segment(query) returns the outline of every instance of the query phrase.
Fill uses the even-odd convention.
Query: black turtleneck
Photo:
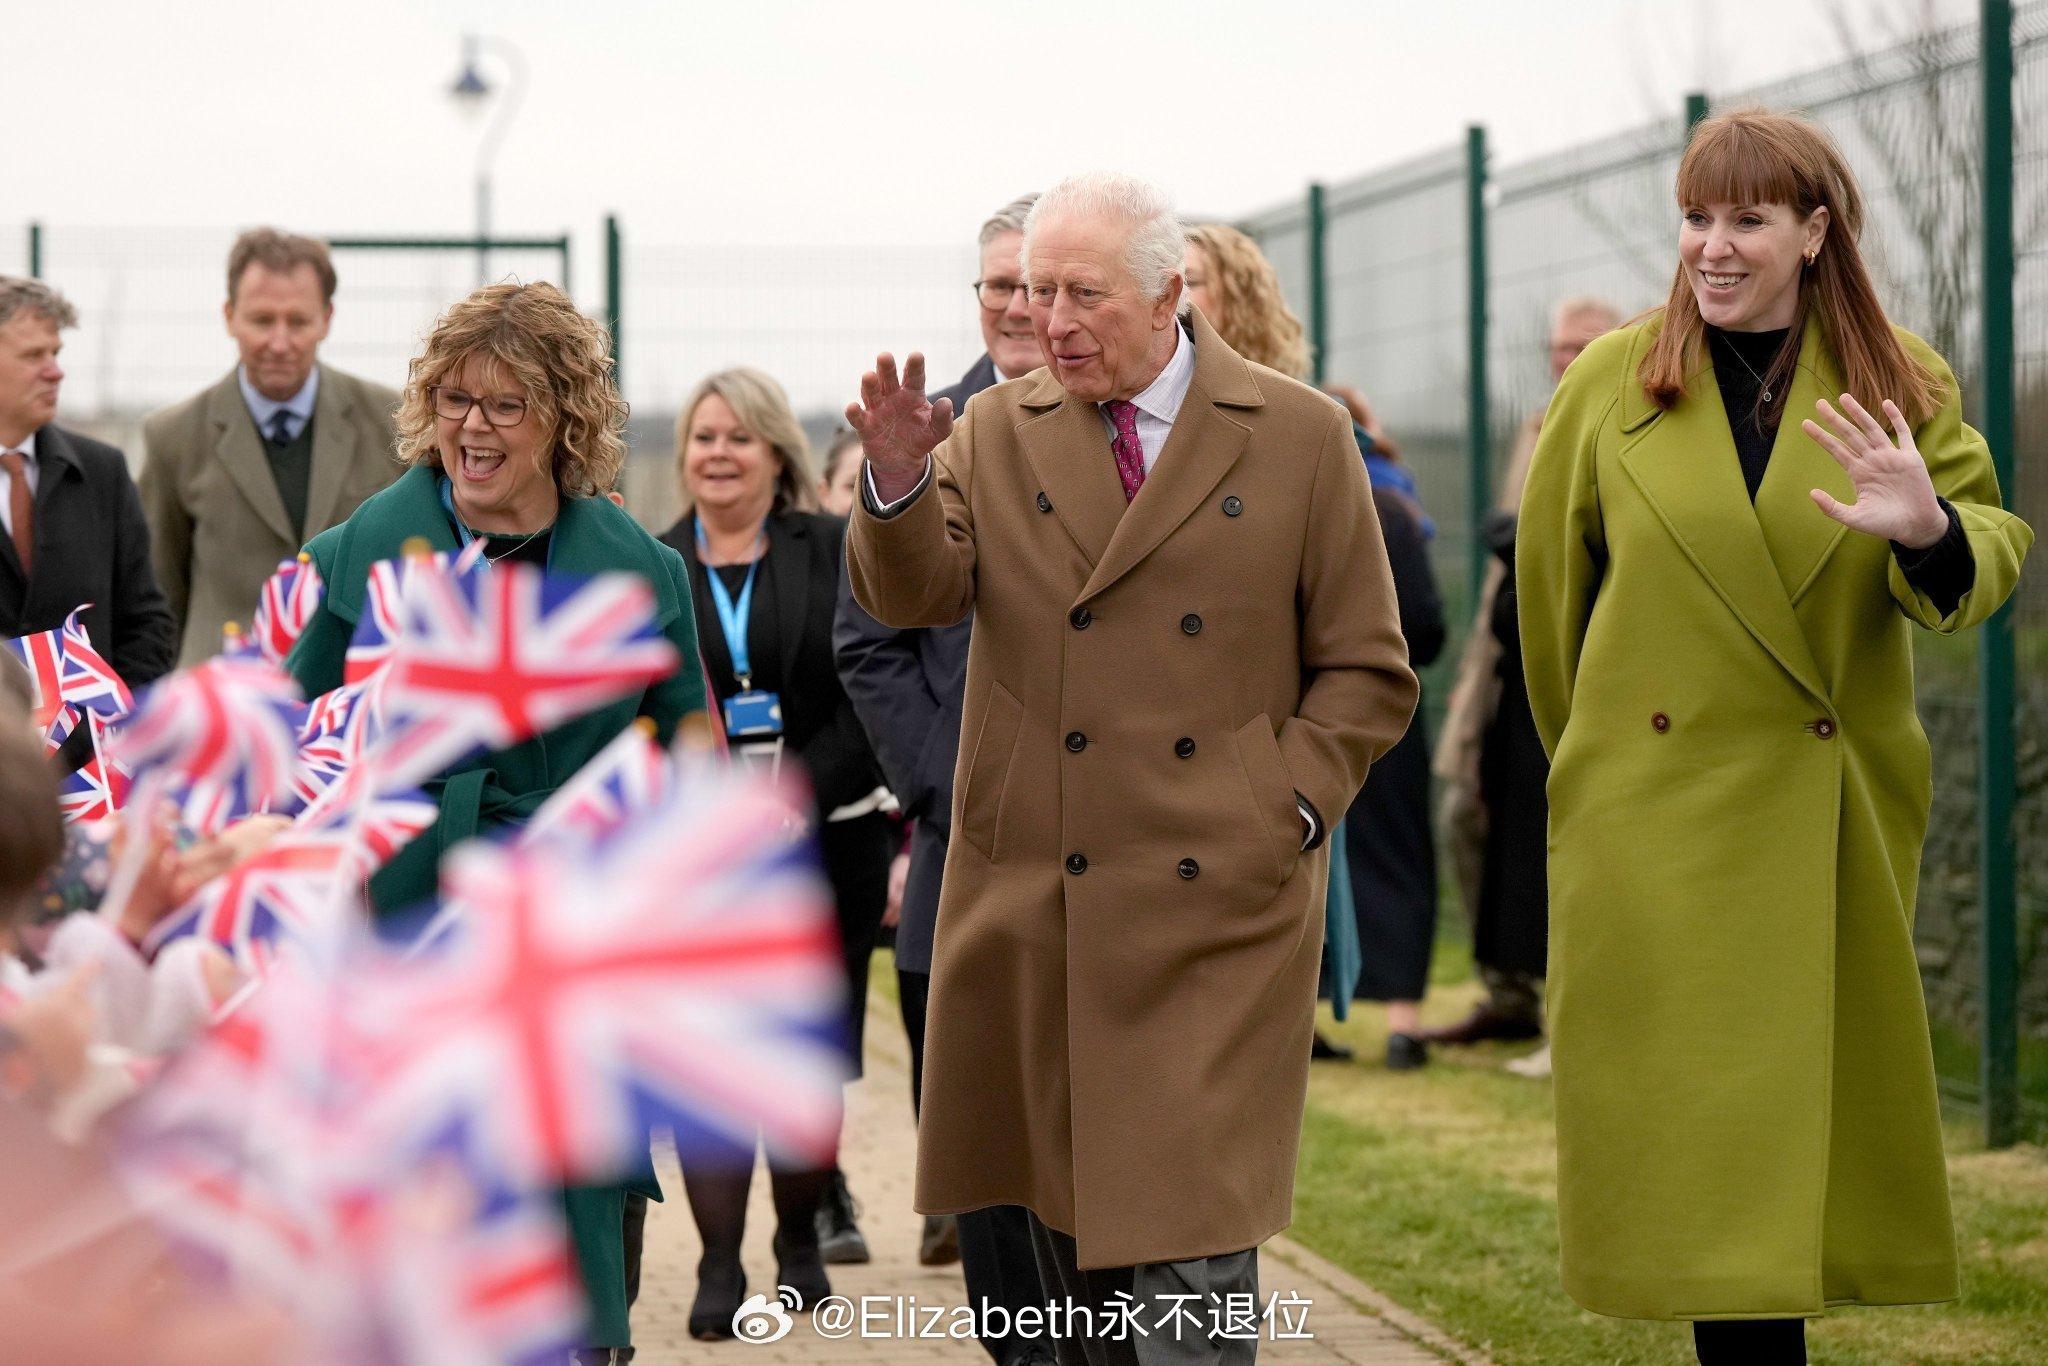
[[[1727,332],[1709,325],[1706,330],[1716,377],[1750,499],[1754,503],[1770,459],[1771,451],[1784,410],[1786,394],[1774,389],[1772,404],[1760,404],[1763,383],[1790,329],[1755,332]],[[1974,582],[1975,560],[1955,509],[1946,499],[1937,499],[1949,521],[1949,531],[1934,545],[1918,551],[1892,541],[1893,554],[1910,586],[1927,594],[1944,616],[1952,612]],[[1779,385],[1789,387],[1790,374],[1778,378]]]

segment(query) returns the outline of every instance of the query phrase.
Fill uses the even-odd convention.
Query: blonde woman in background
[[[759,369],[735,368],[710,375],[694,388],[680,409],[677,462],[685,513],[660,539],[688,560],[706,674],[735,753],[769,754],[802,764],[815,797],[821,858],[834,895],[849,987],[848,1032],[852,1075],[858,1077],[868,969],[885,903],[893,841],[885,814],[883,776],[834,666],[832,631],[841,575],[844,521],[818,511],[807,441],[782,386]],[[698,1339],[728,1338],[747,1287],[739,1253],[754,1155],[750,1144],[726,1162],[702,1160],[685,1165],[685,1187],[704,1247],[689,1329]],[[830,1292],[824,1262],[853,1220],[852,1202],[839,1169],[788,1170],[770,1153],[778,1284],[797,1288],[808,1305]]]

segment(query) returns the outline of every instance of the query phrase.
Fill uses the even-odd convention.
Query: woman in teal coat
[[[638,716],[648,717],[665,743],[684,716],[704,705],[687,568],[678,553],[661,544],[604,496],[622,467],[625,408],[613,382],[605,335],[558,290],[545,284],[483,287],[443,315],[414,365],[397,419],[400,458],[412,467],[393,484],[367,500],[347,522],[316,537],[307,548],[326,586],[324,601],[286,664],[309,698],[341,685],[347,644],[363,611],[369,565],[399,556],[414,538],[449,552],[481,539],[489,563],[516,561],[567,575],[636,573],[654,589],[660,627],[686,664],[673,676],[531,740],[474,760],[427,785],[440,806],[440,818],[371,881],[371,899],[380,916],[419,906],[435,893],[440,856],[461,840],[519,823]],[[586,1356],[601,1361],[627,1346],[627,1195],[659,1196],[650,1174],[629,1186],[568,1190],[564,1199],[590,1309]]]
[[[1925,1303],[1956,1296],[1957,1268],[1931,1050],[1910,925],[1931,791],[1930,752],[1914,706],[1913,627],[1949,634],[1983,621],[2011,592],[2033,533],[2002,507],[1985,441],[1964,424],[1954,375],[1923,342],[1887,323],[1859,254],[1862,200],[1838,150],[1800,118],[1743,110],[1701,124],[1678,170],[1679,269],[1666,307],[1595,342],[1566,373],[1546,416],[1524,495],[1515,576],[1528,694],[1549,757],[1550,980],[1563,1282],[1575,1301],[1604,1315],[1691,1320],[1700,1360],[1804,1361],[1803,1320],[1836,1305]]]

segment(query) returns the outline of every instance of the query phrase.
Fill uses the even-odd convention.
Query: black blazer
[[[0,635],[14,637],[60,627],[71,609],[90,603],[80,617],[95,647],[132,689],[153,681],[170,670],[175,656],[176,625],[152,569],[149,535],[136,488],[120,449],[49,424],[35,434],[37,485],[35,496],[33,574],[25,574],[11,537],[0,535]]]
[[[772,585],[780,645],[781,699],[786,747],[807,768],[821,814],[870,794],[885,781],[833,664],[833,611],[842,578],[844,521],[826,514],[787,511],[770,515],[766,524]],[[695,515],[686,515],[658,539],[681,553],[689,568],[698,621],[709,624],[699,646],[709,655],[718,632],[706,569],[697,558]]]
[[[882,625],[857,604],[842,573],[834,635],[839,674],[905,814],[914,818],[909,868],[894,945],[899,969],[928,973],[948,837],[972,616],[948,627],[898,630]],[[973,395],[999,382],[991,357],[983,355],[958,384],[930,396],[951,398],[956,417]]]

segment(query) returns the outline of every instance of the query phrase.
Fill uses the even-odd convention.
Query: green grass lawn
[[[1530,1050],[1528,1045],[1439,1050],[1421,1072],[1396,1074],[1377,1066],[1385,1038],[1378,1009],[1361,1004],[1346,1025],[1324,1018],[1325,1032],[1357,1047],[1360,1062],[1314,1066],[1296,1192],[1294,1238],[1501,1363],[1692,1362],[1689,1333],[1682,1325],[1611,1320],[1576,1309],[1558,1286],[1553,1123],[1549,1086],[1500,1071],[1501,1062]],[[2048,1361],[2048,1155],[2036,1147],[1985,1153],[1966,1124],[1948,1130],[1949,1162],[1963,1261],[1963,1300],[1951,1306],[1835,1311],[1808,1330],[1812,1358],[1827,1363],[1971,1362],[2012,1363]],[[1476,985],[1455,980],[1463,967],[1450,944],[1425,1014],[1433,1021],[1457,1018],[1476,998]]]

